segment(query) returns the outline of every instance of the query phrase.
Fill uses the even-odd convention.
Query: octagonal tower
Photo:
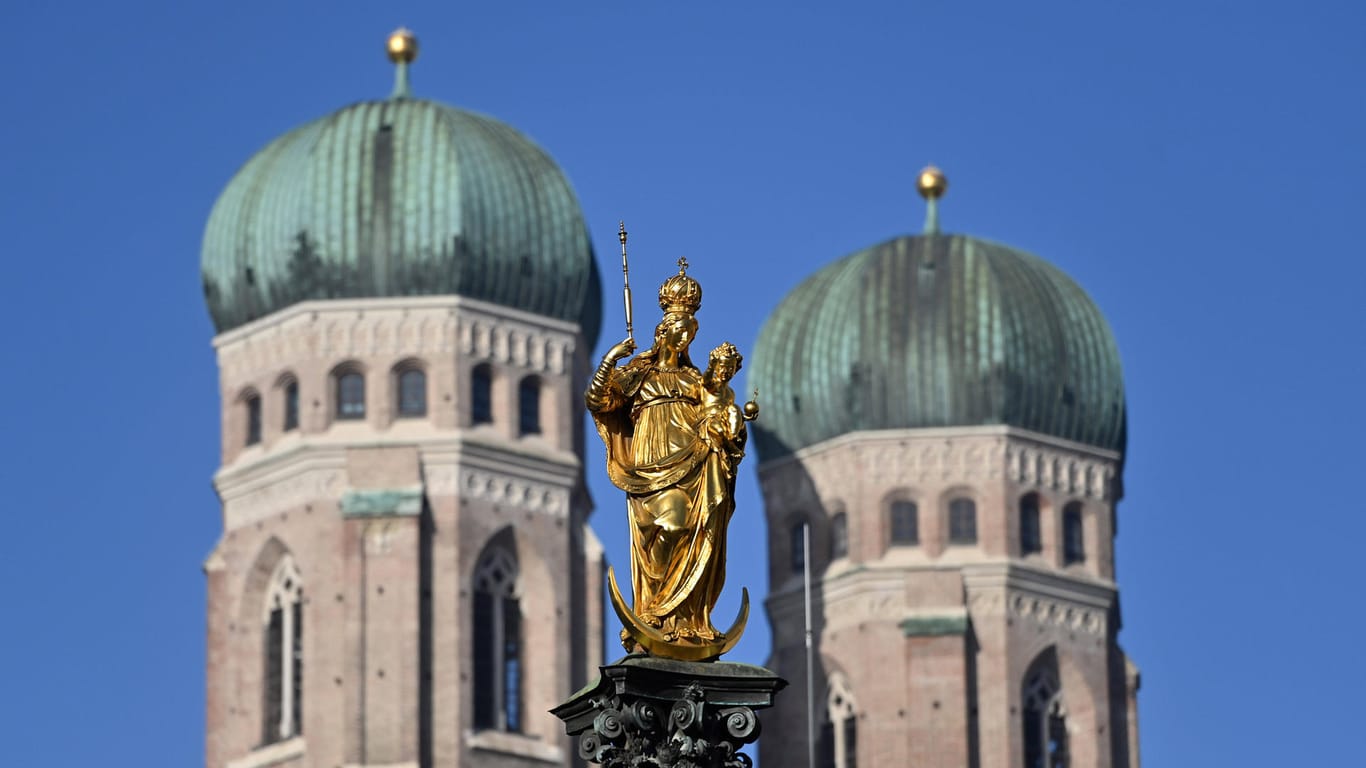
[[[222,503],[223,533],[205,564],[208,590],[208,766],[566,766],[574,757],[549,709],[574,691],[601,660],[601,551],[586,522],[591,508],[582,479],[583,431],[578,406],[599,321],[598,277],[588,234],[571,186],[549,155],[517,131],[495,119],[410,96],[406,79],[417,41],[402,30],[389,39],[399,77],[392,97],[349,106],[273,140],[234,175],[210,215],[202,248],[203,287],[215,325],[222,400],[222,465],[213,479]]]
[[[1055,267],[1028,253],[970,237],[939,232],[936,205],[947,184],[937,169],[923,171],[919,187],[930,206],[924,234],[892,239],[835,261],[796,287],[766,321],[753,356],[754,379],[766,401],[755,431],[770,538],[769,612],[775,641],[770,665],[797,688],[804,687],[803,526],[811,525],[818,765],[839,768],[867,765],[1137,767],[1136,672],[1117,644],[1120,617],[1113,550],[1125,437],[1124,389],[1116,344],[1101,313],[1081,288]],[[807,754],[805,697],[793,692],[778,704],[776,727],[795,738],[761,742],[765,764],[804,764]]]

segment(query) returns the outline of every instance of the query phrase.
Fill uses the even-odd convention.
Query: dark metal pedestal
[[[580,757],[608,768],[749,768],[753,761],[738,750],[759,738],[760,726],[756,711],[772,706],[775,693],[787,683],[764,667],[728,662],[685,662],[634,653],[601,669],[601,677],[551,711],[565,722],[568,735],[577,737]]]

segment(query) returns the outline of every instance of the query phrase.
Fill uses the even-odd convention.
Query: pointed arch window
[[[262,438],[262,404],[260,395],[253,393],[246,397],[244,404],[246,415],[246,424],[245,445],[249,446],[260,443]]]
[[[365,381],[364,376],[361,372],[353,370],[343,370],[336,375],[336,418],[342,420],[357,420],[364,419],[366,414],[365,395]]]
[[[917,506],[914,502],[906,500],[894,500],[890,506],[890,537],[892,546],[912,546],[918,544],[918,511]]]
[[[1063,518],[1063,556],[1064,566],[1085,562],[1084,533],[1081,502],[1074,501],[1069,503],[1064,507]]]
[[[474,368],[471,374],[471,423],[475,425],[492,423],[493,419],[492,408],[492,370],[488,364],[480,364]]]
[[[839,673],[833,673],[829,681],[825,717],[819,739],[820,768],[857,768],[857,709],[846,679]]]
[[[474,719],[476,728],[517,732],[522,731],[522,640],[520,607],[517,592],[518,567],[515,557],[507,547],[497,545],[489,548],[481,558],[475,572],[473,617]]]
[[[540,400],[541,396],[541,385],[539,379],[534,376],[527,376],[520,381],[518,394],[519,410],[519,435],[541,434]]]
[[[1038,553],[1042,552],[1042,539],[1040,517],[1040,501],[1037,493],[1028,493],[1021,497],[1019,502],[1021,555]]]
[[[973,544],[977,543],[976,513],[975,502],[969,498],[958,497],[949,502],[949,543],[961,545]]]
[[[847,557],[849,549],[848,530],[848,517],[846,513],[840,511],[831,519],[830,550],[830,556],[832,560]]]
[[[263,697],[262,744],[270,744],[302,734],[304,660],[303,655],[303,583],[292,557],[285,554],[276,566],[267,589],[263,615],[263,662],[262,693]]]
[[[1022,689],[1024,747],[1026,768],[1065,768],[1069,765],[1066,717],[1058,675],[1055,652],[1050,650],[1032,664]]]

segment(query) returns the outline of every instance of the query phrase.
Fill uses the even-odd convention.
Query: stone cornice
[[[447,435],[419,441],[407,440],[340,441],[306,436],[287,450],[266,454],[253,461],[222,469],[213,480],[223,505],[224,529],[232,529],[316,500],[341,500],[348,490],[347,449],[379,446],[416,445],[423,470],[423,487],[425,494],[480,499],[561,517],[569,515],[572,490],[579,485],[581,470],[577,457],[571,453],[496,439],[481,439],[468,433],[456,436]]]
[[[899,484],[954,483],[977,484],[1002,480],[1112,502],[1119,454],[1013,427],[991,426],[903,430],[887,430],[850,433],[801,450],[796,455],[759,465],[760,483],[768,506],[783,510],[808,500],[811,490],[822,499],[850,495],[854,485],[866,484],[871,477],[884,484],[895,478]],[[809,477],[815,488],[808,490],[805,483],[793,482],[793,474]],[[850,473],[851,462],[859,471]]]
[[[221,468],[214,476],[214,486],[224,501],[240,487],[251,487],[318,466],[344,467],[346,449],[401,446],[417,446],[424,463],[439,462],[449,455],[451,462],[466,457],[475,462],[482,462],[494,468],[521,469],[542,477],[547,470],[576,477],[581,464],[573,452],[562,451],[531,441],[510,441],[500,437],[484,437],[473,431],[438,431],[426,436],[390,436],[378,431],[360,439],[350,436],[334,436],[326,433],[300,436],[292,446],[260,453],[246,453],[232,464]]]
[[[964,583],[969,593],[1004,589],[1106,609],[1112,605],[1117,595],[1117,586],[1112,582],[1090,576],[1080,577],[1014,561],[991,562],[963,566]]]
[[[579,327],[573,323],[459,295],[417,296],[315,300],[300,302],[218,335],[212,341],[214,348],[219,349],[255,335],[261,331],[285,324],[296,318],[326,313],[352,313],[370,311],[416,311],[434,309],[462,309],[488,316],[523,322],[574,336],[579,333]]]
[[[1115,584],[1088,579],[1082,580],[1011,563],[985,565],[965,568],[964,580],[968,590],[969,613],[977,620],[1006,616],[1029,622],[1053,631],[1079,631],[1095,635],[1105,635],[1109,626],[1108,616],[1118,596]]]
[[[871,430],[850,432],[802,449],[791,455],[761,463],[761,469],[777,468],[817,456],[824,452],[838,450],[847,446],[854,445],[880,450],[886,446],[909,440],[920,441],[980,437],[985,438],[1004,437],[1031,442],[1043,447],[1050,447],[1087,455],[1102,460],[1117,461],[1121,456],[1117,452],[1021,428],[1004,425],[971,426],[906,429]]]
[[[572,370],[574,356],[582,343],[577,325],[458,296],[315,301],[303,302],[214,338],[222,380],[233,383],[260,373],[288,369],[305,360],[339,361],[350,358],[419,356],[428,358],[458,354],[469,359],[487,360],[547,374],[562,375]]]

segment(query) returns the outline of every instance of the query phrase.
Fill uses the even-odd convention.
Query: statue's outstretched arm
[[[630,355],[635,349],[635,342],[629,338],[613,346],[605,355],[591,378],[585,394],[585,402],[590,411],[598,412],[616,407],[620,399],[620,391],[614,391],[612,373],[618,361]]]

